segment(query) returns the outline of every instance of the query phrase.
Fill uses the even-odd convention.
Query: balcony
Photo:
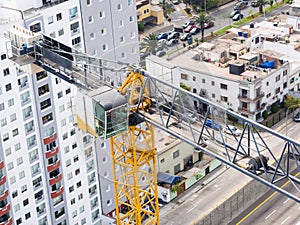
[[[4,167],[4,161],[2,159],[0,162],[0,169],[1,171]]]
[[[255,102],[263,98],[265,95],[264,93],[259,93],[259,95],[258,93],[254,99],[253,98],[249,98],[247,95],[243,95],[239,94],[238,97],[238,99],[244,102],[248,102],[250,103]]]
[[[50,172],[54,170],[59,168],[60,164],[60,160],[59,159],[54,163],[56,164],[52,164],[48,166],[47,167],[47,171]]]
[[[62,180],[62,173],[58,173],[60,174],[56,176],[57,177],[51,178],[49,180],[49,184],[52,185]]]
[[[8,197],[8,190],[6,189],[3,194],[3,195],[0,196],[0,201],[2,201]]]
[[[0,225],[12,225],[13,223],[12,217],[9,217],[7,221],[5,222],[0,223]]]
[[[61,187],[60,188],[58,191],[51,192],[51,198],[55,198],[61,195],[62,193],[63,195],[64,187],[63,186]]]
[[[46,151],[46,157],[47,159],[54,156],[58,154],[59,150],[58,146],[56,146],[53,151]]]
[[[46,145],[56,140],[57,138],[57,133],[55,133],[51,136],[47,137],[43,139],[44,144]]]
[[[0,208],[0,216],[2,216],[7,213],[9,212],[11,207],[10,208],[10,203],[6,203],[8,204],[4,207],[6,208]]]
[[[7,176],[3,175],[0,180],[0,185],[3,185],[6,181],[6,177]]]

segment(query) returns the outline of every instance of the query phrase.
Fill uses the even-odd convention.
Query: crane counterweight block
[[[263,155],[262,155],[252,158],[249,159],[247,171],[248,169],[250,172],[257,173],[255,172],[259,170],[259,169],[263,167],[267,169],[268,169],[268,162],[269,158]]]
[[[139,114],[132,112],[133,113],[129,113],[128,124],[130,126],[135,126],[145,121],[144,118],[139,115]]]

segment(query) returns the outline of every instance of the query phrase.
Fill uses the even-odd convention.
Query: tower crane
[[[53,46],[42,44],[38,42],[35,47],[35,63],[45,69],[83,88],[78,105],[77,118],[80,123],[79,128],[90,133],[96,137],[111,139],[111,154],[113,161],[114,184],[117,224],[159,224],[159,216],[156,171],[156,152],[153,131],[154,127],[163,131],[193,146],[196,151],[210,155],[229,166],[300,203],[300,180],[293,173],[294,168],[300,171],[300,144],[296,141],[277,132],[199,96],[158,78],[143,70],[135,68],[131,69],[124,82],[118,89],[118,101],[117,110],[113,109],[112,105],[103,107],[98,111],[99,102],[86,92],[91,91],[94,95],[98,90],[92,90],[93,84],[105,77],[105,68],[99,59],[81,54],[80,56],[67,51],[58,49],[58,45]],[[242,130],[241,135],[237,136],[232,133],[229,138],[224,131],[230,129],[227,123],[227,117],[233,117],[241,124]],[[282,180],[291,182],[294,191],[285,190],[277,184]],[[197,113],[193,105],[195,101],[206,106],[207,110],[203,113]],[[91,104],[93,111],[83,113],[83,106],[82,102]],[[82,60],[86,62],[84,69],[79,69],[75,67],[77,60]],[[105,95],[110,95],[116,88],[108,85]],[[178,129],[173,126],[174,121],[181,124],[182,129]],[[59,58],[65,58],[52,64],[48,62]],[[72,55],[66,64],[65,55]],[[69,65],[67,69],[61,69],[65,64]],[[105,119],[99,119],[99,115],[104,115]],[[146,176],[146,180],[142,182],[141,178]],[[84,98],[93,98],[85,102]],[[81,122],[85,117],[85,123]],[[112,68],[106,71],[111,72]],[[47,54],[42,53],[47,50]],[[62,50],[63,54],[58,53]]]

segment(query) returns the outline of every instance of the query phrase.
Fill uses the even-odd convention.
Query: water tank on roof
[[[241,37],[243,33],[242,31],[238,31],[238,36]]]
[[[244,32],[243,35],[245,38],[248,38],[248,32]]]

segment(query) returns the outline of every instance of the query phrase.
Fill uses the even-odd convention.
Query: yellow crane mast
[[[117,224],[159,224],[158,191],[156,175],[156,152],[154,140],[154,130],[152,125],[146,122],[142,122],[135,112],[139,110],[147,111],[150,106],[150,98],[148,88],[144,88],[143,100],[139,102],[139,96],[141,95],[141,91],[145,84],[143,75],[138,71],[131,70],[123,84],[118,90],[122,94],[127,96],[130,108],[129,119],[129,126],[128,130],[117,135],[111,137],[111,155],[113,162],[114,189],[116,209],[116,216]]]

